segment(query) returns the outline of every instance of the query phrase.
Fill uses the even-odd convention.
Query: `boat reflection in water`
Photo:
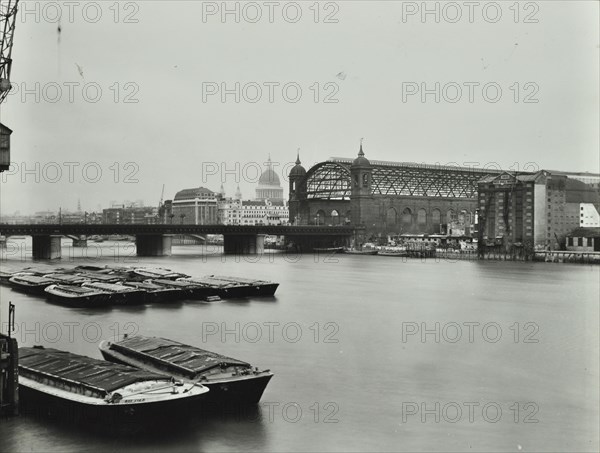
[[[166,373],[185,382],[202,384],[211,390],[206,399],[215,407],[249,405],[258,403],[266,387],[273,375],[269,370],[260,371],[245,362],[171,340],[155,337],[139,336],[125,338],[118,342],[102,341],[99,346],[101,352],[105,359],[141,368],[151,372]]]
[[[99,424],[103,427],[113,428],[133,422],[143,424],[166,421],[186,412],[192,407],[200,405],[208,393],[208,388],[196,383],[176,381],[165,374],[151,372],[54,349],[38,347],[19,347],[19,380],[21,401],[26,411],[43,411],[45,415],[60,417],[87,424]]]

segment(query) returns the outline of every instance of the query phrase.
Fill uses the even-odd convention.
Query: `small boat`
[[[401,257],[407,257],[408,255],[407,251],[405,250],[391,249],[383,249],[379,251],[378,255],[382,256]]]
[[[111,300],[111,294],[103,291],[85,287],[73,285],[50,285],[44,290],[48,299],[59,304],[77,307],[91,307],[106,306],[110,304]]]
[[[46,287],[56,282],[55,280],[45,277],[34,275],[15,275],[9,279],[9,284],[12,289],[22,292],[33,294],[43,294]]]
[[[195,347],[159,337],[139,336],[127,337],[118,342],[102,341],[99,346],[101,352],[104,358],[111,361],[137,367],[152,372],[166,373],[185,382],[200,383],[210,389],[207,398],[209,402],[218,406],[225,405],[240,405],[257,404],[273,374],[268,370],[260,371],[248,363]]]
[[[121,283],[125,286],[135,288],[146,292],[146,302],[170,302],[182,299],[183,297],[183,291],[179,289],[162,286],[150,282],[128,281]]]
[[[274,282],[247,278],[235,277],[216,275],[210,275],[205,277],[211,279],[216,279],[227,282],[237,283],[250,286],[249,296],[273,296],[278,288],[279,284]]]
[[[196,383],[177,382],[163,373],[155,373],[54,349],[37,346],[19,348],[19,375],[20,399],[24,406],[30,407],[37,412],[42,409],[52,415],[68,417],[70,420],[101,425],[103,429],[111,426],[118,428],[124,423],[166,422],[179,414],[184,415],[193,407],[197,407],[209,393],[208,388]]]
[[[110,294],[110,299],[113,303],[130,305],[144,303],[146,302],[146,291],[116,283],[94,282],[87,282],[82,284],[82,287],[90,288],[96,290],[105,292]]]
[[[180,280],[158,279],[150,279],[145,281],[151,283],[168,288],[174,288],[182,291],[183,299],[214,301],[216,297],[221,297],[217,288],[202,285],[188,281]]]
[[[322,253],[341,253],[344,251],[344,247],[330,247],[326,248],[313,248],[314,253],[315,252]]]
[[[346,254],[365,255],[374,255],[378,254],[378,250],[366,250],[348,249],[344,249],[344,253]]]
[[[185,278],[190,277],[189,275],[173,271],[169,269],[159,268],[137,268],[132,270],[134,273],[143,277],[153,279],[169,279],[174,280],[180,278]]]

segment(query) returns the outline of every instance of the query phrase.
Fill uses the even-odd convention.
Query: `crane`
[[[13,39],[16,21],[17,11],[19,0],[2,0],[0,3],[0,18],[2,22],[0,24],[1,41],[0,48],[0,104],[4,101],[11,87],[10,77],[12,64],[12,56]]]
[[[165,184],[163,184],[162,189],[161,195],[158,206],[158,217],[159,219],[163,217],[164,217],[164,211],[163,200],[164,196]]]
[[[17,10],[19,0],[0,0],[0,105],[5,99],[11,88],[10,76],[12,64],[12,50]],[[10,136],[13,131],[0,122],[0,173],[10,168]]]
[[[165,188],[165,184],[163,184],[162,189],[161,195],[158,206],[159,208],[160,209],[163,205],[164,192]]]

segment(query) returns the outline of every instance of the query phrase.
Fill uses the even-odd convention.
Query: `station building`
[[[167,216],[171,217],[170,223],[193,225],[217,224],[218,216],[217,194],[209,189],[202,187],[197,188],[185,189],[177,192],[174,198],[170,204],[170,212]]]

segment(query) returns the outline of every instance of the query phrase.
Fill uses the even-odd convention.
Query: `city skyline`
[[[1,121],[12,129],[12,161],[21,168],[3,173],[0,210],[13,213],[24,202],[29,211],[41,210],[60,195],[65,205],[75,205],[79,196],[94,206],[127,191],[129,199],[143,198],[148,205],[159,200],[162,183],[173,196],[179,187],[208,186],[218,189],[222,180],[234,175],[202,175],[202,164],[244,165],[251,162],[264,164],[269,152],[283,181],[286,176],[281,169],[295,161],[297,147],[306,168],[332,156],[354,157],[361,137],[365,137],[365,153],[374,159],[435,164],[497,163],[502,168],[518,170],[533,162],[539,169],[598,172],[598,54],[597,3],[541,3],[536,14],[520,9],[520,15],[506,7],[497,23],[477,11],[471,23],[465,10],[461,20],[453,24],[443,10],[439,21],[403,10],[404,2],[338,3],[336,11],[322,11],[316,23],[307,6],[301,21],[294,23],[280,16],[254,23],[206,13],[204,2],[186,4],[187,15],[160,2],[141,2],[135,11],[122,11],[116,22],[108,6],[99,21],[92,23],[77,10],[69,21],[66,10],[59,30],[46,10],[24,5],[17,20],[12,79],[14,88],[2,107]],[[282,95],[284,85],[301,88],[302,98],[291,103],[292,92]],[[243,193],[249,193],[254,182],[240,174],[236,176]],[[154,33],[158,26],[164,30],[159,40]],[[502,90],[499,100],[493,99],[496,88]],[[253,103],[259,89],[264,97]],[[165,56],[157,66],[156,54]]]

